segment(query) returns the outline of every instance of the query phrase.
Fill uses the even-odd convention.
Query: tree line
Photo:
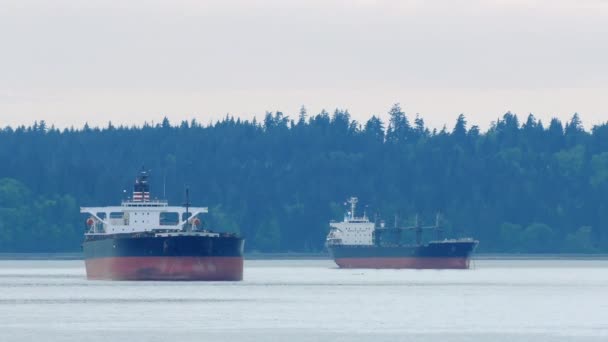
[[[0,252],[79,251],[84,229],[84,217],[78,213],[78,206],[116,205],[131,188],[136,173],[143,166],[151,171],[152,196],[183,204],[185,187],[189,187],[192,204],[209,206],[211,212],[203,218],[205,225],[213,230],[237,232],[246,237],[246,250],[315,252],[322,250],[329,219],[341,219],[345,211],[344,200],[350,196],[360,197],[360,210],[393,224],[395,216],[401,224],[411,224],[417,214],[430,224],[439,211],[448,237],[473,237],[480,240],[479,252],[556,253],[560,252],[583,253],[608,252],[608,124],[595,125],[589,132],[584,129],[577,113],[566,123],[554,118],[547,125],[529,114],[524,120],[507,112],[483,132],[460,115],[451,128],[429,129],[421,117],[410,118],[398,104],[390,109],[387,123],[374,115],[363,124],[353,120],[346,109],[309,115],[303,107],[298,116],[292,118],[280,112],[267,113],[261,122],[230,117],[205,126],[194,120],[172,124],[165,118],[161,123],[138,126],[116,126],[57,129],[41,121],[29,126],[7,127],[0,130]]]

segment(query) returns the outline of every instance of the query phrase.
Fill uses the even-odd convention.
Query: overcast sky
[[[374,114],[384,117],[393,103],[399,102],[411,117],[419,113],[431,127],[452,126],[458,114],[463,112],[470,123],[484,127],[509,110],[524,117],[531,112],[546,122],[552,115],[566,120],[579,111],[586,127],[608,120],[608,1],[458,0],[339,1],[335,0],[282,1],[124,0],[0,0],[0,126],[26,124],[42,119],[57,126],[81,126],[86,122],[95,125],[159,122],[165,114],[173,122],[195,118],[203,124],[230,114],[245,118],[262,117],[266,111],[280,110],[294,118],[302,104],[314,115],[322,109],[346,108],[361,123]]]

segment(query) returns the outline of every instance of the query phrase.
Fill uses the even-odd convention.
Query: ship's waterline
[[[407,268],[414,269],[469,269],[470,265],[470,259],[465,257],[395,257],[391,258],[383,257],[370,257],[368,258],[335,258],[335,261],[338,266],[342,268],[359,268],[382,269],[403,269]]]
[[[91,280],[196,280],[219,281],[239,281],[243,279],[243,257],[165,257],[110,257],[91,259],[85,261],[87,274],[87,278]]]

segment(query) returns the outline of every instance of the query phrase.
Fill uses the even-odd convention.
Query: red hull
[[[384,269],[469,269],[469,258],[461,257],[397,257],[393,258],[385,257],[379,258],[339,258],[335,259],[336,264],[342,268],[361,268]]]
[[[239,281],[243,279],[243,257],[166,257],[160,256],[158,257],[113,257],[89,259],[85,259],[87,278],[93,280],[199,280],[222,281]]]

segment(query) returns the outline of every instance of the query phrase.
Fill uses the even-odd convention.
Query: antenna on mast
[[[356,203],[358,202],[358,198],[356,197],[352,197],[346,202],[349,203],[351,206],[350,218],[353,219],[355,218],[355,213]]]
[[[184,205],[185,205],[186,209],[186,213],[188,214],[188,210],[190,205],[189,196],[189,189],[187,186],[185,191],[186,197],[186,201]]]
[[[443,237],[443,230],[440,225],[441,214],[438,212],[437,211],[436,218],[435,228],[436,232],[436,238],[437,240],[441,240]]]
[[[417,245],[421,245],[422,243],[422,231],[423,227],[421,227],[419,223],[418,214],[416,214],[415,219],[415,224],[414,228],[416,236],[416,243]]]
[[[190,203],[189,198],[189,189],[187,186],[185,190],[186,200],[184,204],[184,205],[186,209],[185,215],[186,217],[186,230],[190,230],[188,223],[190,217],[189,210]]]

